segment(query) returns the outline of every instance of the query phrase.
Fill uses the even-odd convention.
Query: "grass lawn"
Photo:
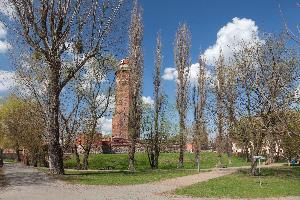
[[[268,168],[262,169],[261,176],[254,177],[249,175],[248,171],[244,170],[234,174],[214,179],[204,182],[200,183],[184,188],[176,190],[175,193],[179,195],[185,195],[197,197],[214,197],[243,198],[256,198],[269,197],[292,196],[300,196],[300,167],[281,167],[279,168]],[[262,184],[260,187],[260,181],[261,180]]]
[[[94,170],[106,169],[109,167],[113,169],[124,170],[128,169],[128,154],[91,154],[89,160],[89,169],[96,169]],[[159,169],[176,169],[178,165],[178,159],[179,153],[161,153],[159,159]],[[201,169],[206,169],[215,167],[216,163],[218,162],[218,158],[216,153],[212,152],[202,152],[201,155]],[[145,170],[150,169],[148,158],[146,153],[136,153],[136,164],[137,170]],[[194,160],[195,160],[193,153],[185,153],[184,168],[187,169],[194,169],[196,168]],[[228,166],[239,166],[248,165],[243,158],[241,158],[234,156],[232,159],[232,165]],[[65,160],[64,164],[66,168],[75,168],[76,164],[74,157],[71,157],[71,159]],[[224,155],[221,161],[225,164],[228,164],[228,160],[226,155]]]
[[[59,176],[60,179],[70,183],[76,184],[99,185],[122,185],[139,184],[157,181],[171,178],[189,175],[197,173],[196,170],[155,170],[139,171],[132,173],[127,171],[111,172],[103,172],[105,171],[100,172],[69,170],[65,170],[66,175]]]

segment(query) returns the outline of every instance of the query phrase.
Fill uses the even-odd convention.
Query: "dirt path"
[[[21,166],[20,164],[10,164],[5,166],[4,170],[5,180],[0,175],[0,181],[4,182],[9,185],[0,189],[0,199],[3,200],[122,200],[132,199],[135,200],[144,200],[148,199],[155,200],[205,200],[202,198],[199,199],[195,198],[172,196],[167,193],[179,187],[187,186],[199,182],[226,175],[234,172],[238,169],[215,170],[194,175],[176,178],[154,183],[143,184],[139,185],[117,186],[97,186],[75,185],[70,185],[52,178],[43,173],[39,172],[35,168]],[[291,197],[292,198],[282,198],[289,200],[297,200]]]

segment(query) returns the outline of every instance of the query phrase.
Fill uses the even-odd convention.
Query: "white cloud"
[[[99,122],[100,128],[99,128],[102,134],[111,134],[112,132],[112,119],[108,119],[108,118],[103,117],[101,118],[100,118]]]
[[[251,19],[242,18],[242,19],[236,17],[231,20],[233,21],[228,23],[219,30],[217,34],[217,39],[215,44],[211,46],[205,51],[203,55],[206,60],[206,64],[213,65],[216,60],[219,56],[221,49],[224,56],[225,60],[227,60],[233,56],[232,48],[238,49],[239,48],[238,44],[241,42],[245,42],[246,44],[250,44],[256,42],[261,42],[258,35],[258,28],[254,21]]]
[[[190,68],[190,72],[189,74],[190,80],[192,83],[196,83],[198,81],[199,71],[199,67],[200,67],[199,63],[194,63],[196,64],[192,64]],[[207,70],[205,72],[205,76],[207,80],[211,78],[212,76],[211,77],[211,72]]]
[[[11,45],[5,41],[1,41],[0,39],[0,53],[6,53],[9,48],[10,50],[11,46]]]
[[[175,68],[166,68],[164,71],[164,73],[162,77],[164,80],[175,80],[177,78],[178,74]]]
[[[299,86],[295,89],[294,94],[294,98],[296,99],[300,99],[300,85],[297,85]]]
[[[6,40],[7,31],[3,23],[0,22],[0,53],[6,53],[9,48],[11,48],[11,46]]]
[[[258,34],[258,28],[253,20],[244,18],[241,19],[236,17],[231,20],[233,21],[228,23],[219,30],[217,34],[217,39],[214,45],[207,48],[202,56],[208,65],[213,65],[218,58],[221,50],[225,60],[228,61],[228,59],[232,58],[233,50],[236,50],[242,47],[238,45],[242,42],[246,44],[253,44],[256,42],[263,42],[263,40],[260,40]],[[176,80],[178,75],[176,68],[166,68],[162,77],[165,80]],[[190,71],[189,76],[192,83],[196,83],[199,71],[199,63],[195,63],[190,66]],[[209,70],[206,73],[207,78],[209,79],[213,78]]]
[[[148,96],[147,97],[143,96],[142,99],[142,100],[145,104],[152,105],[154,104],[154,99],[153,101],[152,97]]]
[[[0,22],[0,39],[5,39],[7,34],[7,30],[5,28],[4,24]]]
[[[189,73],[189,78],[191,82],[192,83],[196,83],[198,78],[199,72],[199,63],[195,63],[190,66]],[[165,80],[176,80],[178,75],[177,70],[174,68],[166,68],[162,77]],[[211,78],[211,74],[210,71],[206,71],[206,77],[207,79]]]
[[[8,71],[0,70],[0,92],[3,92],[8,90],[12,87],[15,86],[15,82],[14,78],[15,74],[16,73]]]
[[[5,15],[11,19],[13,19],[15,15],[16,14],[13,6],[9,0],[1,0],[0,3],[0,13],[4,14]]]
[[[112,111],[114,109],[115,105],[115,98],[114,96],[110,96],[108,100],[108,98],[107,94],[100,93],[96,98],[97,103],[98,107],[98,108],[102,109],[102,108],[106,107],[107,103],[107,101],[109,101],[108,104],[108,111]]]

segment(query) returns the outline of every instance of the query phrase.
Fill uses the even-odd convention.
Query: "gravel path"
[[[67,184],[50,177],[43,173],[39,172],[35,169],[30,167],[25,167],[19,164],[9,164],[5,166],[4,171],[5,178],[0,174],[0,199],[3,200],[128,200],[149,200],[147,199],[156,200],[203,200],[206,198],[193,198],[187,197],[171,196],[169,192],[179,187],[187,186],[195,183],[222,176],[235,172],[238,169],[215,170],[208,172],[204,172],[199,174],[182,177],[166,180],[158,182],[138,185],[118,186],[98,186],[76,185]],[[299,197],[286,197],[279,200],[299,200]]]

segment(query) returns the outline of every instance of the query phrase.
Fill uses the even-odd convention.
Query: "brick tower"
[[[119,68],[116,73],[116,81],[115,104],[115,110],[112,121],[112,140],[111,144],[112,152],[117,153],[123,153],[128,151],[128,145],[129,147],[128,139],[128,135],[129,129],[128,131],[129,115],[130,87],[131,71],[128,59],[123,59],[120,63]]]

